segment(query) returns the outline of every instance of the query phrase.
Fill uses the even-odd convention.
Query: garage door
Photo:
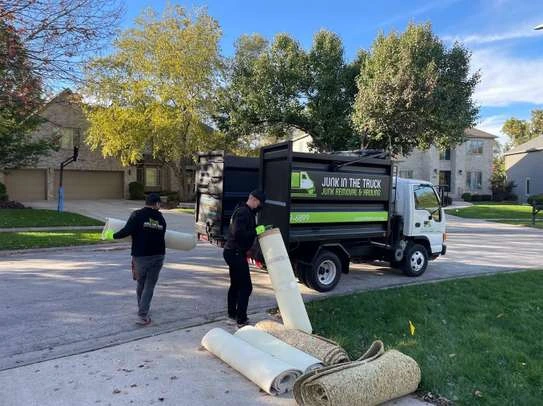
[[[63,182],[65,199],[79,200],[106,199],[118,199],[123,198],[123,171],[88,171],[64,170]],[[59,171],[55,172],[55,190],[58,190],[59,178]]]
[[[5,175],[5,184],[7,189],[8,195],[11,200],[23,201],[46,200],[46,170],[19,169],[17,170],[10,170]]]

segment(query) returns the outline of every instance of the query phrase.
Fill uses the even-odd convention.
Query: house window
[[[525,191],[526,196],[530,196],[531,194],[531,178],[526,178],[525,181]]]
[[[412,179],[413,177],[413,170],[400,170],[400,176],[401,178]]]
[[[482,188],[482,172],[478,171],[474,172],[467,172],[466,177],[466,188],[470,190],[481,190]]]
[[[65,149],[69,149],[71,150],[75,147],[79,147],[81,139],[80,128],[61,128],[60,131],[60,136],[59,140],[60,148]]]
[[[442,150],[440,151],[439,158],[440,160],[449,161],[450,161],[451,157],[451,152],[450,148],[446,148],[448,149]]]
[[[482,155],[483,153],[483,141],[481,140],[470,140],[468,146],[468,153],[471,155]]]
[[[145,168],[145,186],[152,187],[156,187],[160,186],[160,168],[156,167],[147,167],[149,168]]]

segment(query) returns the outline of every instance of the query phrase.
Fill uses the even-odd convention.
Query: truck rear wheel
[[[425,271],[427,267],[428,263],[428,254],[426,249],[423,245],[417,244],[412,244],[407,247],[404,257],[401,263],[401,268],[404,274],[408,276],[414,277],[422,275]]]
[[[342,270],[342,265],[338,256],[334,253],[324,249],[313,262],[313,266],[309,269],[306,270],[305,279],[307,285],[313,289],[320,292],[324,292],[332,290],[338,283],[340,279]]]

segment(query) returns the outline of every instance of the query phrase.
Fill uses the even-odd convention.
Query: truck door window
[[[432,217],[436,221],[441,221],[441,213],[439,201],[437,196],[434,190],[431,186],[417,186],[414,191],[415,207],[416,210],[426,210]]]

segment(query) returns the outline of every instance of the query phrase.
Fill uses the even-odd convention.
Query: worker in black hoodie
[[[165,252],[165,242],[166,222],[159,210],[161,202],[159,194],[152,193],[147,196],[144,208],[134,211],[131,215],[124,228],[113,234],[113,239],[121,239],[131,235],[132,241],[132,249],[131,249],[133,273],[137,283],[138,317],[136,323],[140,325],[146,325],[150,324],[149,310],[155,286],[158,280],[159,274],[164,262]]]
[[[228,291],[228,317],[233,322],[237,322],[238,327],[248,324],[247,311],[248,303],[252,290],[252,285],[249,268],[247,261],[247,253],[253,245],[256,237],[256,222],[255,215],[262,207],[265,201],[265,195],[263,191],[256,190],[251,192],[246,202],[237,206],[231,218],[227,240],[224,249],[223,256],[229,267],[230,283],[230,287]]]

